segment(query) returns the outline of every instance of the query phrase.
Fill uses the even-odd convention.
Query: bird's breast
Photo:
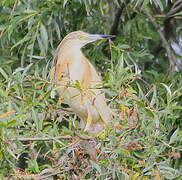
[[[69,64],[68,69],[69,67],[68,72],[69,70],[69,76],[72,81],[77,81],[75,80],[81,81],[83,79],[84,69],[84,64],[82,60],[83,59],[77,59],[73,61]]]

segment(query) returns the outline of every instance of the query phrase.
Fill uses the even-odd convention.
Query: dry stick
[[[48,141],[53,140],[66,139],[70,139],[74,138],[68,135],[66,135],[64,136],[49,137],[42,137],[36,138],[38,137],[32,138],[28,138],[30,137],[24,138],[25,137],[20,138],[22,137],[18,138],[19,137],[15,138],[9,138],[6,140],[13,141]],[[95,138],[91,137],[83,137],[79,136],[81,135],[75,134],[75,136],[83,140],[92,140]]]
[[[159,18],[164,18],[165,19],[167,15],[163,14],[156,14],[152,17]],[[182,17],[180,16],[173,16],[174,19],[182,19]]]
[[[40,176],[36,178],[33,178],[36,180],[37,178],[37,180],[50,178],[51,177],[65,172],[69,170],[62,170],[64,171],[60,171],[47,175]]]
[[[18,141],[16,140],[21,141],[48,141],[53,140],[57,139],[55,140],[62,139],[71,139],[72,137],[68,135],[66,136],[61,136],[51,137],[47,137],[33,138],[12,138],[6,139],[12,141]]]
[[[174,55],[173,51],[171,49],[170,44],[169,46],[168,42],[165,37],[163,33],[160,29],[160,28],[153,17],[152,17],[150,13],[143,9],[142,10],[147,16],[150,20],[156,29],[159,34],[163,44],[166,50],[168,58],[170,62],[170,66],[172,71],[175,65],[178,66],[176,63],[176,57]]]

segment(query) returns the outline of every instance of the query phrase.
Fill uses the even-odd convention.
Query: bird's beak
[[[103,39],[111,39],[117,37],[114,35],[101,35],[99,36]]]
[[[101,39],[111,39],[115,37],[115,35],[107,35],[93,34],[89,34],[88,39],[91,41],[95,41]]]

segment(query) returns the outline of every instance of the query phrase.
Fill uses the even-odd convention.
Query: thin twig
[[[25,138],[21,137],[23,138],[19,137],[21,138],[16,137],[18,138],[10,138],[6,140],[13,141],[49,141],[53,140],[57,139],[55,140],[62,139],[71,139],[72,137],[68,135],[67,136],[63,136],[49,137],[44,137],[36,138],[38,137],[32,138],[28,138],[30,137]]]
[[[136,77],[135,80],[139,80],[142,81],[146,86],[147,84],[147,88],[148,87],[152,86],[146,81],[140,77]]]
[[[96,138],[92,137],[83,137],[76,133],[75,132],[75,136],[82,140],[94,140]]]
[[[158,18],[166,18],[166,15],[164,14],[156,14],[154,15],[153,16],[153,17]],[[182,17],[180,16],[175,16],[172,18],[177,19],[182,19]]]
[[[25,131],[31,131],[36,132],[36,130],[35,129],[25,128],[21,127],[23,128],[15,127],[8,127],[8,129],[18,130]]]
[[[40,176],[34,179],[40,180],[41,179],[46,179],[51,177],[65,172],[69,170],[70,169],[66,170],[68,169],[65,170],[56,172],[48,175]]]
[[[182,149],[174,147],[165,142],[165,141],[158,139],[158,140],[164,144],[166,146],[172,149],[174,149],[182,152]]]

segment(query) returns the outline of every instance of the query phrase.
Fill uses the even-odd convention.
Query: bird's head
[[[72,32],[67,35],[63,40],[64,43],[68,42],[75,45],[76,46],[80,48],[81,48],[87,44],[93,42],[97,40],[104,39],[110,39],[116,37],[113,35],[107,35],[95,34],[91,34],[80,31],[74,31],[76,32]]]

